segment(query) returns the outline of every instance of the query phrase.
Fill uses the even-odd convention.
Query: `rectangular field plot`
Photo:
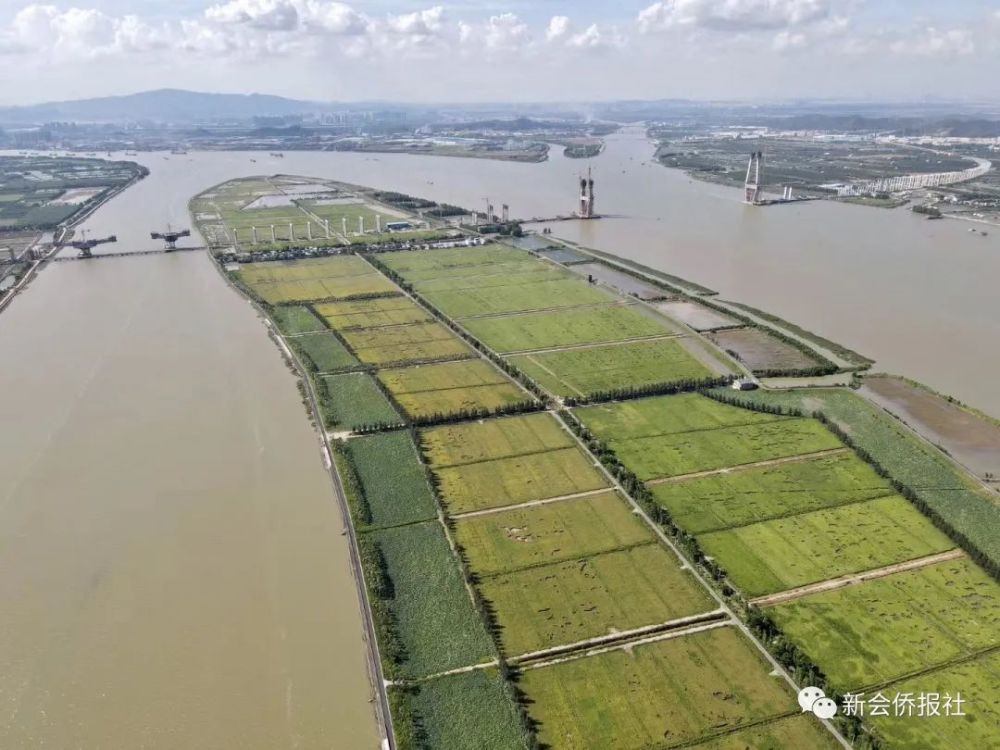
[[[476,463],[434,469],[440,494],[451,514],[503,507],[543,499],[575,494],[607,487],[610,483],[590,459],[576,446],[539,453],[515,456]]]
[[[753,328],[741,328],[737,329],[718,331],[707,336],[719,347],[727,351],[735,352],[740,360],[755,372],[772,370],[791,371],[809,369],[822,363],[817,358],[809,356],[801,350],[761,329]]]
[[[436,520],[367,533],[378,545],[384,559],[386,572],[392,583],[393,596],[387,602],[405,652],[405,659],[400,671],[407,677],[419,677],[487,661],[491,654],[491,645],[485,629],[475,610],[463,580],[458,561],[454,558],[441,525]]]
[[[620,341],[629,339],[665,335],[673,332],[666,322],[655,320],[630,306],[613,304],[608,306],[551,312],[518,314],[502,317],[469,319],[464,324],[467,330],[490,347],[501,353],[525,352],[549,348]]]
[[[262,283],[254,285],[254,290],[266,303],[274,305],[290,302],[302,302],[329,299],[341,299],[374,294],[386,294],[398,291],[397,287],[385,277],[373,271],[369,273],[349,276],[296,281]]]
[[[421,434],[421,445],[431,465],[435,467],[446,467],[542,452],[574,446],[575,442],[571,434],[550,414],[540,413],[527,415],[487,420],[482,422],[449,425],[423,430]]]
[[[1000,586],[969,559],[960,559],[903,572],[860,584],[804,597],[772,608],[768,611],[787,635],[800,646],[840,691],[855,691],[866,686],[883,683],[978,650],[1000,644]]]
[[[360,363],[334,334],[327,332],[305,334],[287,339],[288,343],[301,355],[306,359],[308,365],[317,372],[335,372],[359,368]]]
[[[588,305],[614,301],[614,296],[576,279],[547,281],[547,274],[538,280],[533,283],[511,283],[480,288],[446,289],[424,292],[428,300],[448,316],[459,319],[475,316]]]
[[[788,717],[729,733],[722,731],[716,738],[684,747],[688,750],[842,750],[842,746],[821,724],[812,714],[804,714]]]
[[[491,364],[481,359],[471,359],[445,363],[418,365],[413,367],[381,370],[377,377],[390,391],[409,417],[415,419],[437,415],[448,415],[480,410],[491,410],[534,399]]]
[[[587,497],[475,516],[455,519],[455,539],[464,549],[471,567],[480,577],[584,557],[626,547],[653,542],[655,538],[648,526],[634,513],[624,499],[612,490]]]
[[[656,543],[486,578],[479,585],[480,593],[493,606],[501,632],[501,640],[507,655],[515,656],[608,634],[657,624],[716,609],[716,604],[689,572],[680,568],[677,557]]]
[[[454,359],[472,355],[472,349],[439,322],[427,322],[388,327],[344,330],[342,334],[359,359],[366,364],[379,366],[400,363]]]
[[[350,300],[316,304],[313,309],[324,318],[329,327],[338,330],[354,328],[366,328],[432,321],[433,317],[425,310],[405,296],[394,296],[368,299]]]
[[[364,425],[402,423],[402,418],[368,373],[349,373],[349,374],[321,377],[319,390],[320,407],[323,412],[325,425],[330,428],[356,429]]]
[[[734,628],[725,627],[634,647],[631,651],[615,650],[546,667],[525,669],[519,684],[530,702],[529,713],[538,724],[538,739],[546,746],[563,749],[605,748],[619,750],[637,750],[676,745],[727,729],[731,730],[797,709],[795,697],[780,678],[768,675],[771,669]]]
[[[651,489],[658,503],[668,510],[676,523],[690,533],[699,534],[883,496],[892,493],[887,481],[878,476],[872,468],[847,450],[843,453],[780,464],[755,467],[724,474],[717,474],[654,485]]]
[[[894,495],[865,502],[778,519],[730,530],[710,533],[698,537],[703,549],[728,571],[731,580],[749,596],[768,594],[852,573],[875,569],[945,551],[956,545],[900,496]]]
[[[352,438],[345,443],[345,450],[350,457],[352,466],[361,484],[366,508],[366,525],[380,527],[405,524],[435,518],[437,507],[409,431],[402,430]]]
[[[406,691],[401,699],[409,704],[423,732],[426,743],[419,747],[449,749],[474,748],[481,750],[514,750],[526,748],[513,696],[496,669],[489,668],[440,677],[405,688],[392,687],[390,691]]]
[[[893,750],[923,750],[940,748],[950,750],[983,750],[996,747],[1000,729],[1000,651],[895,683],[883,689],[882,693],[891,701],[895,695],[908,693],[915,699],[921,694],[939,694],[940,715],[919,717],[915,712],[909,716],[895,717],[891,705],[888,716],[866,717],[866,723],[873,725],[877,735]],[[966,702],[960,707],[964,716],[946,715],[944,708],[945,695],[960,696]],[[864,699],[870,700],[875,692],[869,692]],[[950,710],[956,711],[953,703]]]
[[[710,378],[714,374],[693,356],[678,340],[665,339],[551,352],[521,355],[509,358],[511,362],[551,393],[560,396],[585,396],[599,391]]]
[[[532,257],[525,251],[499,245],[485,245],[476,247],[439,249],[416,251],[402,251],[379,254],[378,259],[393,270],[409,279],[409,272],[428,271],[436,271],[440,275],[446,275],[453,270],[465,266],[477,266],[514,261],[522,261]]]
[[[286,305],[273,308],[270,313],[282,334],[293,334],[323,331],[327,327],[312,312],[307,306]]]
[[[796,418],[749,425],[622,440],[610,439],[607,444],[625,464],[642,480],[665,478],[842,448],[844,444],[817,420]]]
[[[485,290],[490,288],[555,281],[569,277],[569,273],[532,259],[527,259],[517,262],[492,264],[484,266],[470,266],[456,269],[443,276],[429,276],[430,271],[420,275],[426,277],[413,281],[415,289],[426,295],[443,291]],[[406,276],[409,281],[416,272],[412,272]]]
[[[704,396],[694,393],[662,396],[577,408],[573,413],[596,435],[603,440],[636,438],[744,425],[762,424],[787,418],[724,404]]]
[[[319,280],[326,278],[347,277],[371,273],[374,269],[360,257],[353,255],[343,255],[322,258],[288,261],[261,262],[241,265],[238,272],[240,279],[250,286],[265,283]]]

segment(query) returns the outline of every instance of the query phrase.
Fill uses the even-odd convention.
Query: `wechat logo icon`
[[[831,699],[826,697],[823,690],[809,685],[798,692],[798,702],[803,712],[811,712],[819,718],[825,720],[833,718],[836,714],[838,710],[836,702]]]

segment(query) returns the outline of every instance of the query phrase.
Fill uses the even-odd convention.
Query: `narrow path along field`
[[[814,594],[857,584],[898,573],[965,557],[966,553],[959,548],[948,551],[871,570],[862,573],[852,574],[752,599],[751,603],[757,606],[764,607],[772,606]]]
[[[809,461],[821,457],[846,454],[850,450],[846,448],[832,448],[811,453],[766,460],[757,462],[686,474],[646,481],[647,486],[653,486],[687,481],[693,479],[716,475],[724,475],[764,467]]]

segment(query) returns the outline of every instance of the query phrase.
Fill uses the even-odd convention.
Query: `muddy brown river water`
[[[363,748],[377,745],[357,602],[333,493],[294,382],[252,309],[224,284],[205,256],[187,253],[50,265],[0,318],[0,732],[0,747],[159,748]],[[1000,348],[993,345],[1000,327],[1000,230],[973,236],[962,221],[927,221],[907,213],[819,202],[759,209],[741,205],[739,191],[701,183],[648,162],[653,150],[638,130],[612,137],[604,154],[587,162],[554,157],[541,165],[399,155],[287,152],[285,158],[235,152],[139,155],[152,174],[98,211],[85,225],[96,234],[116,233],[120,242],[97,250],[153,249],[149,231],[190,225],[186,206],[191,195],[232,177],[279,173],[324,176],[478,208],[488,197],[520,218],[571,212],[580,167],[594,166],[600,221],[552,223],[555,234],[677,274],[788,319],[878,359],[877,368],[901,372],[1000,417]]]

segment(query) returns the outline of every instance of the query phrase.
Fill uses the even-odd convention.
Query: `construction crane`
[[[151,239],[161,239],[166,242],[167,250],[172,250],[176,249],[176,243],[179,239],[190,236],[190,230],[171,231],[168,226],[168,230],[164,232],[151,232]]]
[[[114,234],[105,238],[91,239],[86,239],[86,231],[81,233],[81,239],[72,241],[66,244],[80,251],[78,257],[83,258],[93,258],[92,249],[100,244],[113,243],[117,242],[117,238]]]

